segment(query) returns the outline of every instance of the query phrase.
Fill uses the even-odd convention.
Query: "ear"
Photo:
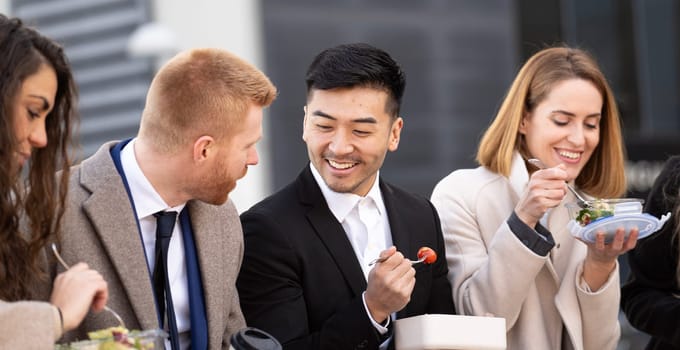
[[[306,143],[306,132],[307,116],[307,112],[308,110],[306,105],[304,106],[303,107],[304,114],[303,121],[303,131],[302,138]]]
[[[193,160],[196,162],[200,162],[204,161],[210,157],[211,157],[214,150],[215,145],[215,141],[212,136],[205,135],[200,137],[194,142],[193,147]]]
[[[389,139],[388,150],[393,152],[397,150],[399,144],[400,138],[400,134],[403,127],[403,120],[401,117],[397,117],[397,118],[392,124],[390,132]]]
[[[530,119],[530,114],[526,112],[524,112],[521,118],[519,126],[518,131],[520,134],[526,135],[526,131],[528,120],[529,117]]]

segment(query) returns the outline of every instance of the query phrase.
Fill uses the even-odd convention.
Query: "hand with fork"
[[[58,308],[61,314],[63,331],[65,332],[77,328],[80,323],[84,319],[90,308],[96,312],[107,309],[106,304],[108,297],[108,288],[106,282],[100,273],[90,268],[84,263],[78,263],[71,267],[65,266],[67,270],[59,274],[54,281],[50,302]],[[57,255],[56,245],[51,247]]]
[[[415,270],[412,266],[414,262],[406,258],[393,246],[382,252],[374,267],[369,273],[367,280],[367,288],[364,295],[364,300],[371,317],[378,323],[383,323],[391,313],[399,311],[407,305],[410,300],[411,294],[415,285]]]

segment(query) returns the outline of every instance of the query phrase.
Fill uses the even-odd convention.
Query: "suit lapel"
[[[212,219],[219,214],[215,212],[216,207],[193,201],[188,203],[194,238],[202,282],[208,329],[209,344],[219,344],[224,330],[217,328],[227,316],[224,312],[231,300],[230,291],[224,289],[226,285],[227,273],[222,262],[226,262],[225,254],[232,254],[236,249],[223,246],[224,238],[229,236],[227,232],[230,228],[223,225],[217,225],[223,221]]]
[[[399,208],[398,201],[390,185],[381,180],[380,185],[381,192],[387,211],[392,238],[394,246],[408,258],[415,258],[416,252],[412,252],[412,248],[415,249],[418,247],[412,247],[411,236],[408,231],[409,227],[405,220],[409,217],[408,213],[402,213]]]
[[[408,258],[412,259],[416,258],[417,252],[411,249],[418,249],[411,240],[412,235],[409,234],[409,226],[407,220],[410,216],[408,212],[402,212],[403,205],[400,207],[398,199],[395,194],[390,185],[380,179],[380,189],[387,212],[393,244],[397,249]],[[411,303],[410,303],[397,313],[397,318],[403,318],[411,314]]]
[[[103,247],[115,268],[142,329],[150,329],[158,327],[157,316],[148,267],[135,216],[121,179],[114,166],[107,147],[103,147],[90,163],[84,163],[82,167],[81,184],[92,191],[92,195],[83,203],[83,210],[92,224],[96,233],[101,241]]]
[[[300,175],[297,180],[298,195],[302,204],[309,207],[307,217],[314,230],[317,234],[336,263],[354,294],[358,295],[365,291],[367,284],[362,270],[347,236],[342,226],[332,214],[318,185],[312,175],[308,166]]]

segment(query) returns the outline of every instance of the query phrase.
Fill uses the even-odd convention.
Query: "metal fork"
[[[56,258],[65,269],[70,269],[70,267],[63,259],[60,255],[57,248],[55,243],[51,243],[51,248]],[[112,314],[114,318],[118,321],[121,327],[126,328],[125,324],[123,320],[119,314],[112,309],[105,305],[103,310],[105,310]]]
[[[381,258],[377,258],[369,262],[368,266],[372,266],[377,263],[380,263],[385,261],[390,257],[383,257]],[[426,256],[424,256],[419,259],[414,261],[415,260],[410,260],[411,264],[414,265],[423,262],[426,258]]]
[[[586,208],[590,207],[585,199],[567,182],[566,183],[566,184],[568,188],[574,195],[577,199],[577,200],[576,204],[580,207],[582,208]],[[545,169],[548,167],[538,159],[534,158],[529,158],[531,159],[526,160],[533,165],[540,169]]]

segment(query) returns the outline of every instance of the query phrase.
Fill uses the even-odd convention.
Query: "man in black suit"
[[[245,238],[244,259],[237,283],[242,308],[248,325],[260,328],[272,334],[288,349],[393,349],[392,324],[394,319],[429,313],[454,313],[443,241],[438,215],[427,199],[412,195],[383,181],[378,174],[387,152],[397,150],[403,123],[399,110],[405,84],[403,71],[386,52],[365,44],[349,44],[328,49],[318,54],[307,71],[307,103],[305,107],[303,138],[307,145],[310,163],[291,184],[253,207],[241,215]],[[428,245],[441,257],[432,265],[422,264],[411,265],[410,259],[417,260],[417,250]],[[385,260],[371,265],[377,257]]]

